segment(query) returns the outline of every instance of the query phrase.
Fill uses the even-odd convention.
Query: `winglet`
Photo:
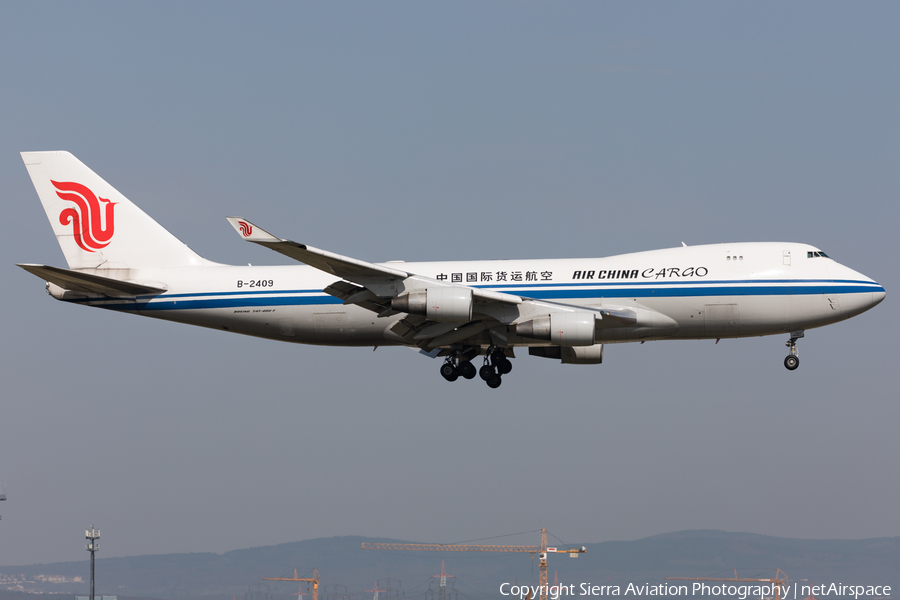
[[[273,235],[261,228],[255,225],[248,220],[240,217],[227,217],[228,221],[241,236],[241,237],[247,241],[259,243],[274,242],[281,242],[286,241]]]

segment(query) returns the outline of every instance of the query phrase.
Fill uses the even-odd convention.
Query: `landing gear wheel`
[[[502,384],[502,379],[500,375],[495,374],[490,378],[485,381],[490,388],[494,389],[498,388]]]
[[[469,380],[473,379],[477,374],[477,370],[473,364],[469,360],[464,362],[460,363],[457,369],[460,375],[466,379]]]
[[[512,369],[512,363],[505,356],[500,360],[495,362],[496,367],[499,374],[502,375],[508,374]]]
[[[496,365],[506,359],[504,352],[500,349],[496,349],[489,354],[490,359],[492,364]]]
[[[493,377],[498,376],[493,366],[485,364],[479,370],[479,375],[483,380],[488,381]]]
[[[459,372],[457,368],[450,362],[445,362],[440,368],[440,373],[446,380],[451,382],[456,380],[459,376]]]
[[[786,344],[790,351],[790,354],[785,358],[784,363],[785,366],[788,370],[793,371],[799,367],[799,355],[797,345],[797,340],[805,336],[803,330],[791,331],[791,336],[789,340]]]

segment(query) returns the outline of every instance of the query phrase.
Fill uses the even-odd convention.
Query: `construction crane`
[[[548,600],[547,553],[566,553],[573,558],[577,558],[578,554],[586,552],[586,547],[565,549],[547,546],[546,530],[541,528],[541,546],[491,545],[443,544],[377,543],[362,543],[362,549],[391,550],[436,551],[500,552],[512,552],[531,553],[532,559],[536,553],[539,557],[540,572],[539,589],[539,600]]]
[[[723,577],[666,577],[667,580],[707,581],[723,581],[746,582],[764,582],[777,584],[775,586],[776,600],[781,600],[781,593],[782,585],[788,585],[788,578],[780,569],[776,569],[776,573],[774,578],[741,578],[737,577],[736,569],[734,569],[734,577],[729,578]]]
[[[263,577],[262,580],[282,581],[303,582],[312,583],[312,600],[318,600],[318,595],[319,577],[317,569],[314,569],[312,578],[299,578],[296,567],[294,570],[294,577],[290,578],[275,578]]]

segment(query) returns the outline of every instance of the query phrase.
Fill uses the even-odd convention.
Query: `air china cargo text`
[[[662,268],[649,268],[641,270],[635,269],[595,270],[582,270],[574,271],[571,279],[582,280],[637,279],[649,279],[699,277],[704,277],[708,274],[708,270],[705,266],[680,268],[676,267]]]

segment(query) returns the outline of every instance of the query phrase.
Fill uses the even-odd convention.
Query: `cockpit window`
[[[829,258],[828,255],[823,252],[819,251],[808,251],[807,256],[807,258],[811,258],[820,257]]]

